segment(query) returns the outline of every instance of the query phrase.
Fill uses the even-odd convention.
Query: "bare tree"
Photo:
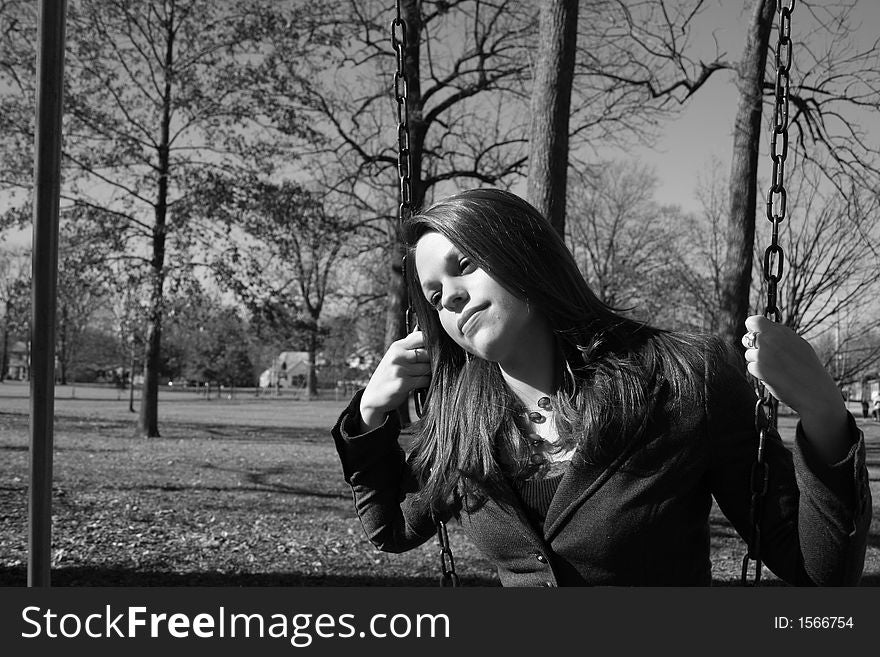
[[[631,310],[634,315],[660,325],[679,326],[690,318],[690,309],[682,305],[685,288],[680,269],[679,242],[685,227],[681,213],[677,208],[661,207],[654,199],[657,183],[656,176],[645,166],[630,162],[609,162],[597,167],[598,171],[593,177],[582,179],[571,188],[567,226],[567,240],[578,264],[597,296],[612,307]]]
[[[875,125],[880,109],[880,40],[873,38],[863,45],[864,41],[856,38],[858,27],[852,11],[861,4],[869,4],[871,0],[841,0],[832,4],[805,0],[798,3],[792,19],[793,54],[790,94],[792,135],[790,141],[791,147],[798,157],[814,164],[826,179],[833,184],[841,195],[848,196],[853,189],[851,181],[857,181],[857,188],[876,190],[880,181],[880,144],[868,128]],[[775,89],[774,77],[770,74],[764,82],[765,97],[771,98]],[[876,246],[870,243],[868,247],[877,256]]]
[[[725,232],[729,210],[728,191],[724,184],[725,176],[720,161],[714,160],[698,180],[697,196],[702,208],[690,217],[686,240],[681,249],[681,275],[695,327],[705,331],[717,333],[720,329],[722,318],[726,240]]]
[[[732,344],[739,344],[738,338],[744,332],[743,323],[748,313],[754,243],[759,148],[762,126],[763,90],[768,48],[776,4],[775,0],[760,0],[755,3],[748,30],[743,56],[737,68],[737,86],[740,96],[734,126],[734,138],[729,190],[730,210],[728,216],[724,277],[722,285],[722,319],[719,332]]]
[[[876,65],[880,50],[877,42],[865,49],[858,50],[852,44],[853,27],[849,18],[854,2],[819,8],[805,2],[797,15],[807,36],[793,48],[775,52],[774,63],[791,64],[789,101],[793,109],[790,115],[791,137],[780,138],[774,157],[783,157],[789,143],[792,154],[818,163],[823,174],[846,197],[852,190],[845,180],[857,180],[868,189],[875,189],[878,181],[880,148],[866,142],[857,117],[860,112],[880,112],[880,77]],[[737,343],[747,313],[755,230],[757,162],[761,134],[762,96],[776,97],[776,75],[768,76],[766,67],[773,17],[777,4],[775,0],[756,0],[751,25],[738,75],[738,84],[741,99],[734,131],[734,152],[730,183],[730,210],[724,291],[722,332],[729,341]],[[768,196],[768,212],[785,214],[784,190],[775,190]],[[784,124],[784,116],[774,113],[773,126]],[[876,249],[868,241],[866,248],[876,253]],[[821,38],[809,38],[817,33]]]
[[[786,264],[780,288],[783,322],[799,333],[819,340],[824,336],[833,335],[833,341],[826,340],[823,352],[827,367],[841,383],[849,381],[878,357],[880,345],[867,346],[863,336],[880,321],[880,304],[876,300],[880,291],[880,281],[877,274],[880,261],[871,249],[880,239],[880,227],[876,220],[880,201],[874,193],[859,190],[853,182],[846,196],[822,183],[826,176],[818,165],[809,162],[795,170],[797,184],[792,186],[791,216],[782,227],[780,241],[784,246]],[[765,284],[760,267],[756,267],[753,294],[758,300],[756,307],[761,307]],[[757,247],[756,259],[763,257],[763,249]]]
[[[406,95],[410,197],[412,207],[418,210],[435,191],[459,184],[507,185],[525,166],[527,97],[524,92],[534,11],[530,6],[513,0],[401,0],[400,11],[406,25],[403,67],[407,83],[398,85],[398,92]],[[267,74],[257,102],[283,134],[293,132],[282,119],[287,107],[306,108],[321,138],[311,140],[319,155],[303,163],[320,171],[313,177],[348,197],[351,207],[360,214],[373,244],[386,252],[389,271],[386,344],[402,336],[405,300],[397,226],[398,160],[397,105],[391,88],[398,61],[389,41],[389,22],[397,15],[385,1],[314,3],[311,38],[311,65],[291,55],[290,32],[282,28],[270,34],[265,58],[258,67]],[[322,76],[308,72],[324,68]]]
[[[861,387],[864,394],[866,380],[876,378],[880,364],[880,332],[876,327],[878,322],[876,313],[872,322],[866,322],[858,313],[844,310],[833,321],[828,329],[811,337],[811,343],[824,366],[842,389],[852,386]]]
[[[639,137],[649,142],[661,119],[667,117],[719,72],[733,71],[741,99],[734,128],[734,148],[729,182],[725,263],[720,316],[711,320],[728,339],[737,343],[747,311],[752,270],[756,210],[759,198],[757,185],[761,135],[770,133],[762,121],[763,107],[772,101],[775,91],[776,40],[772,37],[776,0],[753,0],[743,53],[738,61],[729,60],[717,47],[714,55],[696,59],[690,42],[697,18],[708,4],[701,0],[618,0],[598,2],[582,13],[572,115],[572,144],[575,149],[589,133],[591,141],[607,145],[610,141]],[[880,46],[876,41],[862,48],[856,47],[851,12],[858,0],[830,3],[799,2],[793,21],[790,82],[789,155],[818,161],[826,178],[848,195],[848,180],[861,180],[866,189],[876,189],[880,148],[863,129],[880,108]],[[608,114],[593,114],[597,105],[576,95],[589,93],[604,100]],[[778,54],[784,64],[790,56],[786,46]],[[640,109],[626,114],[627,106]]]
[[[538,55],[532,98],[532,121],[539,131],[532,130],[533,148],[541,148],[552,120],[557,142],[551,179],[537,183],[551,172],[536,157],[537,170],[529,170],[529,197],[558,222],[557,211],[550,209],[551,200],[544,200],[532,188],[554,189],[552,197],[564,199],[565,167],[569,162],[582,173],[591,169],[598,146],[627,145],[635,142],[652,143],[663,119],[673,116],[713,75],[732,66],[718,50],[708,61],[691,57],[691,34],[696,19],[705,5],[704,0],[638,0],[583,0],[580,15],[569,6],[563,16],[561,1],[542,4],[542,29],[547,28],[537,44]],[[567,51],[563,57],[559,45],[555,46],[565,21],[571,21],[573,16],[577,19],[576,52]],[[552,117],[568,100],[567,94],[570,72],[573,76],[569,118]],[[547,74],[547,58],[554,54],[558,78],[551,81]],[[573,48],[575,36],[567,35],[567,48]],[[555,37],[549,33],[549,27],[556,27]],[[573,153],[566,151],[570,140]]]
[[[566,190],[567,186],[569,125],[572,85],[574,76],[579,0],[545,0],[541,4],[536,64],[531,94],[531,122],[527,199],[547,217],[561,235],[565,233]]]
[[[582,0],[578,32],[578,45],[572,103],[571,132],[572,147],[595,154],[597,145],[625,145],[638,141],[651,144],[664,120],[675,115],[690,98],[699,91],[712,76],[731,66],[718,49],[708,57],[694,55],[691,41],[696,22],[706,3],[702,0]]]
[[[870,246],[880,240],[876,195],[853,186],[846,196],[828,183],[823,170],[813,162],[795,161],[791,167],[788,218],[781,226],[779,240],[785,254],[785,263],[779,290],[779,305],[784,324],[810,339],[835,377],[842,382],[849,381],[876,360],[878,345],[864,338],[880,318],[878,267],[880,263]],[[701,183],[700,192],[704,212],[694,217],[694,228],[689,234],[683,260],[684,276],[696,315],[705,316],[705,328],[717,331],[723,309],[721,302],[727,205],[725,188],[720,183],[723,175],[716,165]],[[766,285],[762,264],[766,245],[758,240],[754,248],[750,293],[752,312],[762,314],[766,301]]]
[[[400,11],[407,23],[404,67],[408,114],[411,199],[416,210],[436,193],[464,184],[510,185],[521,178],[526,162],[529,121],[528,92],[538,40],[535,6],[511,0],[460,0],[453,2],[401,0]],[[320,167],[319,179],[350,196],[354,208],[365,218],[365,229],[389,257],[387,343],[402,335],[404,297],[396,232],[398,175],[396,111],[391,81],[398,62],[388,43],[388,22],[395,16],[385,2],[351,2],[347,3],[312,3],[315,11],[308,24],[311,60],[319,59],[326,72],[289,53],[302,51],[302,32],[292,32],[282,18],[263,21],[278,28],[269,32],[265,57],[258,65],[263,83],[256,103],[280,131],[301,138],[286,113],[307,108],[314,118],[308,125],[322,137],[309,139],[322,156],[306,166]],[[559,65],[575,65],[571,119],[567,132],[576,143],[622,142],[637,136],[648,139],[659,118],[673,112],[721,66],[691,62],[686,55],[690,25],[703,2],[680,3],[688,7],[671,9],[659,0],[635,3],[619,0],[590,0],[578,20],[578,60],[565,56]],[[565,125],[551,131],[555,138],[565,140]],[[555,163],[564,168],[565,158],[555,152]],[[543,98],[537,86],[533,98]],[[554,184],[565,179],[554,174]]]

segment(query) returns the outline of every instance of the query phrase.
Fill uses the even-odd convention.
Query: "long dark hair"
[[[473,189],[440,200],[404,223],[402,236],[407,248],[406,275],[410,297],[432,361],[432,380],[425,414],[415,426],[410,461],[422,484],[422,501],[438,511],[464,499],[479,504],[488,496],[502,501],[509,496],[505,476],[521,476],[528,470],[528,449],[513,420],[516,401],[505,384],[497,364],[470,356],[445,333],[434,310],[424,298],[414,263],[414,249],[419,239],[428,232],[439,232],[502,286],[546,317],[556,337],[558,386],[553,402],[565,430],[577,438],[587,459],[601,466],[638,447],[661,408],[672,409],[679,402],[698,398],[702,390],[703,356],[709,341],[701,337],[668,332],[628,318],[599,300],[589,287],[560,235],[535,208],[514,194],[496,189]],[[500,448],[520,457],[518,469],[502,469],[498,456]]]

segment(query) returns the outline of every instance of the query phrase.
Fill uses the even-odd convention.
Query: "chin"
[[[465,349],[473,355],[489,362],[501,362],[503,352],[494,345],[472,345]]]

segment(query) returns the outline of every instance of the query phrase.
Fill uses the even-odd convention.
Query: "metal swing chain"
[[[404,221],[409,218],[412,212],[412,170],[409,125],[408,86],[405,65],[405,54],[407,47],[407,24],[401,14],[401,1],[396,1],[396,17],[392,20],[390,29],[392,46],[395,52],[397,66],[394,75],[394,92],[397,105],[397,134],[398,142],[397,165],[399,184],[398,227],[402,228]],[[435,521],[438,531],[440,565],[441,571],[440,586],[459,587],[459,579],[455,571],[454,557],[450,546],[445,521]],[[416,414],[421,417],[424,410],[424,391],[418,389],[414,395],[414,403]],[[412,305],[407,301],[406,320],[406,330],[409,334],[415,327]],[[406,255],[400,264],[404,277],[406,270]]]
[[[394,92],[397,105],[397,170],[399,182],[399,202],[397,214],[398,228],[401,232],[405,220],[412,215],[412,168],[409,125],[408,83],[405,66],[405,55],[408,44],[407,37],[407,22],[402,18],[400,0],[396,2],[396,17],[392,20],[390,32],[397,65],[394,74]],[[416,328],[416,324],[411,303],[407,299],[405,321],[407,334]],[[414,396],[416,414],[421,417],[424,409],[425,391],[417,390]],[[401,262],[402,276],[406,271],[406,256],[404,255]]]
[[[767,302],[763,314],[778,324],[783,320],[778,304],[778,284],[782,277],[784,258],[783,248],[779,245],[779,227],[785,218],[787,197],[784,182],[784,170],[788,147],[789,88],[790,78],[789,74],[792,61],[791,16],[796,0],[778,3],[779,18],[777,47],[775,54],[775,99],[770,151],[772,162],[771,185],[768,192],[766,207],[766,215],[772,226],[771,241],[764,254],[763,263],[763,275],[767,285]],[[747,553],[742,562],[742,584],[747,586],[750,561],[755,560],[754,586],[760,582],[762,570],[761,552],[761,523],[764,499],[768,486],[769,468],[763,456],[768,432],[776,430],[777,422],[778,401],[766,389],[763,382],[757,381],[759,399],[755,407],[755,426],[759,439],[756,461],[753,466],[750,480],[751,500],[749,523],[751,530]]]
[[[440,545],[440,553],[439,551],[441,573],[440,582],[440,587],[458,587],[460,584],[459,578],[455,570],[455,566],[453,554],[450,545],[445,522],[441,521],[436,521],[438,532],[438,538]]]
[[[396,18],[391,21],[391,39],[396,58],[397,67],[394,76],[394,91],[397,104],[397,130],[398,144],[397,163],[399,186],[398,226],[402,226],[404,220],[408,218],[412,210],[412,186],[411,182],[412,168],[410,155],[408,89],[407,78],[405,68],[405,53],[407,46],[407,25],[401,15],[401,4],[398,0]]]

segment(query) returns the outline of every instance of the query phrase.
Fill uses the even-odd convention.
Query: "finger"
[[[744,324],[747,330],[750,331],[760,332],[767,329],[771,325],[775,323],[773,322],[762,315],[753,315],[746,318]]]
[[[763,377],[761,368],[759,364],[751,361],[747,366],[747,369],[749,373],[762,383],[765,388],[771,395],[777,399],[781,398],[774,388],[765,381]]]
[[[403,350],[401,354],[402,358],[402,361],[408,364],[421,363],[425,363],[430,362],[430,357],[425,347],[415,347],[415,348]]]
[[[430,356],[426,348],[422,347],[418,347],[407,351],[407,356],[409,357],[409,361],[415,363],[429,363],[431,360]]]
[[[758,359],[758,348],[752,348],[746,350],[744,354],[745,359],[747,363],[756,363]]]
[[[406,365],[401,373],[405,376],[409,378],[425,376],[429,376],[431,373],[431,368],[429,363],[413,363]]]
[[[763,380],[761,369],[759,363],[755,361],[747,362],[747,369],[750,374],[759,380]]]
[[[402,347],[409,350],[417,348],[424,348],[424,336],[422,331],[418,330],[415,330],[397,342]]]

